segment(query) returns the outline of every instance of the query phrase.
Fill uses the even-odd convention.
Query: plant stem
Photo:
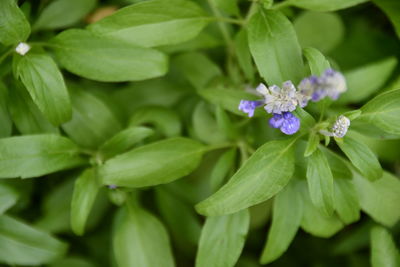
[[[244,141],[240,141],[238,144],[239,149],[241,157],[240,162],[240,166],[244,164],[244,163],[249,157],[248,151],[247,150],[247,146],[245,142]]]
[[[234,43],[230,35],[229,30],[227,26],[223,20],[228,21],[226,20],[229,20],[232,24],[232,20],[230,19],[224,18],[222,21],[223,16],[222,15],[214,4],[213,0],[208,0],[208,3],[214,16],[216,17],[218,26],[223,38],[226,45],[227,56],[226,65],[226,70],[227,70],[229,74],[230,67],[228,67],[232,64],[235,53]],[[231,77],[232,79],[235,77]]]
[[[246,25],[247,23],[250,19],[253,14],[257,11],[259,4],[258,2],[254,1],[253,1],[248,10],[247,14],[246,15],[245,21]]]
[[[214,18],[218,21],[225,22],[238,25],[243,25],[246,23],[243,20],[235,19],[224,17],[216,17]]]
[[[220,13],[218,9],[214,4],[213,0],[208,0],[208,2],[212,12],[217,19],[217,23],[221,33],[228,47],[228,48],[232,46],[233,42],[230,36],[228,29],[225,24],[226,23],[222,22],[221,18],[223,18],[222,14]]]

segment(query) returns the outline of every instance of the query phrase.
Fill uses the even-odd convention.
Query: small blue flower
[[[113,190],[114,189],[118,188],[118,186],[113,184],[109,185],[108,184],[108,188]]]
[[[261,101],[260,101],[242,100],[241,99],[238,109],[248,114],[248,117],[253,117],[256,108],[261,106],[265,102]]]
[[[347,90],[347,87],[345,78],[342,73],[339,72],[332,69],[327,69],[320,78],[322,86],[325,90],[325,94],[331,98],[331,99],[336,100],[339,96],[339,95]]]
[[[339,95],[347,90],[346,82],[344,76],[339,72],[332,69],[328,69],[319,77],[313,75],[306,78],[302,80],[298,87],[301,93],[307,97],[308,97],[307,102],[310,98],[314,103],[326,97],[330,97],[331,99],[336,100],[339,96]]]
[[[273,114],[273,116],[269,121],[269,125],[273,128],[280,128],[282,125],[284,121],[283,114],[275,114],[277,113]]]
[[[280,129],[283,133],[287,135],[291,135],[295,133],[299,130],[300,126],[300,120],[290,112],[284,112],[281,114],[273,114],[273,116],[269,121],[270,126],[274,128],[280,128]]]

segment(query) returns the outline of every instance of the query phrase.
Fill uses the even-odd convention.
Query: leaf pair
[[[336,215],[328,217],[313,204],[310,197],[310,193],[305,182],[298,179],[293,179],[274,199],[272,224],[269,231],[267,241],[261,256],[260,262],[264,264],[272,262],[281,256],[287,249],[294,238],[300,226],[305,231],[320,237],[330,237],[342,228],[343,224]]]
[[[215,215],[230,214],[262,202],[268,200],[284,188],[292,177],[294,172],[295,159],[294,156],[294,144],[297,139],[290,139],[278,141],[270,141],[259,148],[243,165],[233,176],[227,183],[214,194],[196,206],[197,211],[202,214],[209,216]]]

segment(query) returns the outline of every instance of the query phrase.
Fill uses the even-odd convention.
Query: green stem
[[[228,47],[230,47],[233,43],[233,42],[230,36],[229,31],[224,22],[221,21],[220,18],[223,18],[222,14],[220,13],[218,9],[214,4],[213,0],[208,0],[208,2],[212,12],[216,18],[217,19],[217,23],[221,33]]]
[[[244,164],[244,163],[249,157],[249,156],[246,143],[244,141],[240,141],[238,144],[239,149],[241,157],[240,160],[240,166]]]
[[[244,25],[245,23],[244,21],[239,19],[235,19],[224,17],[215,17],[212,19],[215,19],[217,21],[231,23],[231,24]]]
[[[230,35],[229,30],[226,24],[219,18],[223,18],[222,14],[220,13],[218,9],[214,4],[213,0],[208,0],[208,3],[214,16],[216,17],[218,26],[223,38],[227,48],[226,47],[227,53],[226,69],[229,73],[229,66],[232,64],[235,53],[234,43]],[[230,20],[232,23],[231,19],[224,18],[224,20]],[[230,77],[233,78],[235,77]]]
[[[253,1],[248,10],[248,11],[246,15],[245,21],[246,25],[247,23],[250,19],[253,14],[258,10],[259,4],[257,1]]]
[[[321,105],[321,111],[319,119],[318,123],[319,121],[320,123],[323,119],[325,115],[325,114],[328,104],[326,99],[323,99]]]

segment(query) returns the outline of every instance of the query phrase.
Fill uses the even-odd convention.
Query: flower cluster
[[[302,80],[299,85],[298,88],[303,95],[304,95],[306,99],[311,99],[314,103],[326,97],[330,97],[332,100],[336,100],[340,94],[346,91],[347,89],[345,78],[341,73],[336,71],[332,69],[328,69],[319,77],[313,75]]]
[[[313,75],[303,79],[298,86],[298,91],[291,81],[284,82],[281,87],[274,85],[268,87],[262,83],[256,88],[257,93],[261,95],[264,99],[255,101],[247,100],[241,100],[238,108],[250,117],[254,116],[255,109],[263,105],[266,112],[273,115],[269,122],[270,126],[274,128],[279,128],[284,134],[291,135],[298,131],[300,127],[300,120],[292,113],[299,106],[302,108],[306,106],[310,100],[316,102],[326,97],[336,100],[340,94],[347,90],[346,82],[344,77],[341,73],[332,69],[328,69],[319,77]],[[342,128],[332,129],[338,136],[347,132]]]

